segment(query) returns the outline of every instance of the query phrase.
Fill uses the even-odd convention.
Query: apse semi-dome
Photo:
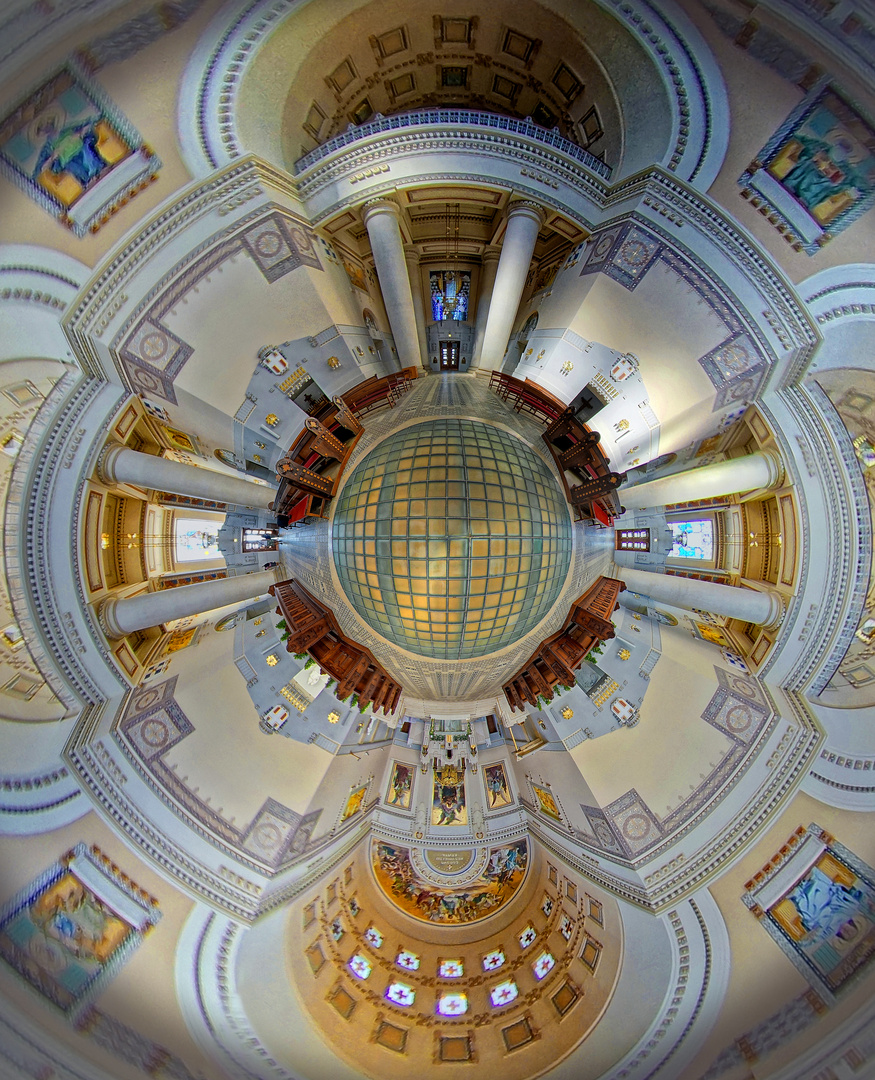
[[[414,653],[438,659],[468,659],[485,655],[517,641],[544,618],[558,597],[569,568],[572,546],[571,522],[566,502],[549,467],[525,442],[500,428],[468,419],[443,419],[408,426],[377,445],[355,468],[338,501],[332,528],[333,559],[344,591],[358,614],[375,630],[395,644]]]

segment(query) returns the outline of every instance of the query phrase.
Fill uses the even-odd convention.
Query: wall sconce
[[[272,667],[278,665],[278,657],[274,654],[268,654],[265,658],[267,664]]]
[[[573,361],[567,360],[562,363],[560,367],[560,371],[563,375],[567,376],[573,369]]]
[[[563,719],[568,720],[572,719],[574,715],[573,709],[569,707],[564,707],[561,712]]]
[[[340,360],[338,356],[333,356],[328,358],[326,362],[328,367],[334,369],[340,368],[342,365]]]
[[[329,723],[334,724],[338,723],[340,719],[340,715],[337,711],[333,711],[328,714],[327,720],[328,718]]]
[[[279,419],[277,415],[270,413],[265,418],[265,423],[269,426],[274,426],[279,423]]]

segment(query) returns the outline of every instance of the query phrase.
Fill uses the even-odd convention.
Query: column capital
[[[497,266],[501,256],[501,249],[497,247],[490,247],[485,248],[482,254],[481,259],[482,264],[485,266],[487,262],[493,263]]]
[[[519,198],[521,199],[514,199],[509,205],[507,211],[507,217],[509,221],[512,217],[525,216],[529,216],[538,222],[539,227],[543,226],[546,220],[546,210],[535,200]]]
[[[361,212],[363,223],[367,226],[369,220],[379,214],[392,214],[396,219],[400,217],[400,208],[396,202],[390,198],[384,197],[378,197],[366,201],[361,208]]]
[[[418,265],[420,262],[421,257],[419,252],[415,245],[404,245],[404,251],[406,262]]]

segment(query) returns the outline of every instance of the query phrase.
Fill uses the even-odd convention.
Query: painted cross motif
[[[372,970],[372,965],[365,957],[360,954],[355,954],[347,964],[354,975],[361,979],[366,979],[370,974]]]
[[[508,1004],[517,998],[519,992],[516,983],[512,980],[507,980],[490,989],[490,999],[493,1007],[500,1007]]]
[[[505,962],[506,958],[504,952],[499,948],[488,953],[483,957],[482,962],[483,970],[488,971],[495,970],[501,967]]]
[[[544,950],[532,964],[532,968],[536,978],[539,980],[544,978],[555,965],[555,961],[552,955],[548,952]]]
[[[402,949],[396,957],[395,963],[402,968],[413,971],[418,969],[420,965],[420,959],[418,955],[406,949]]]
[[[400,1006],[408,1006],[413,1004],[415,1000],[415,991],[408,985],[398,982],[393,982],[387,988],[385,994],[386,998],[392,1002]]]

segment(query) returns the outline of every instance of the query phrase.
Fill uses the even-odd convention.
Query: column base
[[[770,603],[770,610],[765,620],[760,624],[765,631],[776,631],[781,625],[784,619],[786,612],[786,605],[784,599],[776,592],[770,590],[763,594],[768,596]]]
[[[115,610],[119,599],[113,595],[102,599],[97,608],[97,618],[101,629],[109,639],[118,640],[125,637],[126,633],[120,627],[115,617]]]

